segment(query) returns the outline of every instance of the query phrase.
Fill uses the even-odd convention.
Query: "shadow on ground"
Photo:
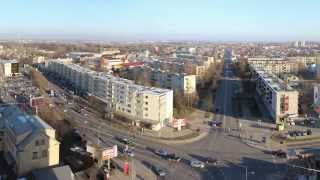
[[[248,180],[288,180],[294,178],[294,171],[284,164],[275,164],[271,162],[260,160],[249,158],[243,158],[240,164],[229,162],[225,163],[223,166],[217,165],[219,166],[211,165],[206,168],[201,170],[201,179],[205,180],[216,179],[223,179],[246,180],[246,166],[247,168],[247,174]]]

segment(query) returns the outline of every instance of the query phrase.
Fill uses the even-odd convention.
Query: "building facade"
[[[269,58],[263,57],[259,58],[248,58],[248,62],[253,68],[262,70],[268,73],[271,73],[279,75],[279,74],[284,73],[297,73],[299,69],[299,67],[298,63],[290,61],[286,59],[282,58]]]
[[[298,97],[299,93],[276,76],[267,72],[253,69],[253,77],[256,82],[256,88],[257,96],[263,102],[270,114],[277,124],[283,122],[286,118],[290,117],[294,117],[298,116]]]
[[[19,64],[17,60],[0,60],[0,75],[1,79],[5,78],[6,77],[14,76],[14,75],[19,73]]]
[[[18,176],[23,176],[29,173],[35,169],[47,167],[57,165],[59,164],[59,149],[60,143],[56,140],[55,135],[55,130],[41,119],[37,116],[31,116],[25,113],[21,112],[18,108],[14,106],[9,105],[7,106],[2,106],[0,109],[0,120],[5,125],[2,128],[3,135],[2,150],[5,158],[9,165],[13,166],[15,171]]]
[[[106,112],[111,113],[115,113],[126,117],[137,123],[142,123],[149,124],[153,130],[157,130],[169,123],[172,119],[173,113],[173,90],[154,88],[137,85],[132,81],[112,76],[112,75],[104,73],[98,73],[74,64],[64,64],[63,61],[51,61],[48,66],[48,70],[59,74],[66,79],[74,83],[79,88],[87,92],[105,102],[106,106]]]
[[[191,95],[196,94],[196,76],[194,75],[188,75],[185,73],[176,73],[168,71],[162,70],[146,67],[137,67],[130,70],[135,74],[144,73],[146,73],[149,78],[150,82],[153,86],[168,89],[170,89],[177,93],[180,93],[184,95]]]

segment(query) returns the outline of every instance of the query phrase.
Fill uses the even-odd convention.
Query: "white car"
[[[197,160],[192,160],[191,159],[190,164],[191,167],[200,168],[204,168],[205,166],[204,162]]]

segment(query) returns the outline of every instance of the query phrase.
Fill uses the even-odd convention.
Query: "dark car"
[[[181,159],[180,157],[174,154],[168,154],[166,157],[167,160],[179,162]]]
[[[133,146],[134,144],[133,140],[132,139],[119,137],[118,136],[114,138],[119,141],[119,142],[124,144],[127,145]]]
[[[218,164],[218,160],[210,157],[206,157],[208,158],[204,158],[203,161],[204,162],[207,164],[214,164],[214,165]]]
[[[167,172],[166,174],[165,170],[158,166],[153,166],[152,169],[156,175],[157,174],[159,176],[164,177],[162,176],[166,176]]]
[[[286,158],[287,154],[285,151],[281,150],[276,150],[278,151],[273,151],[272,154],[278,157],[282,158]]]

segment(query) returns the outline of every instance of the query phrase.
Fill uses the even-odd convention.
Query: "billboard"
[[[118,150],[117,145],[114,145],[113,147],[105,149],[102,153],[102,159],[104,160],[108,160],[118,156]]]
[[[186,120],[184,119],[176,119],[174,118],[171,122],[171,124],[170,122],[171,127],[179,129],[182,129],[180,128],[186,126]]]
[[[43,105],[44,105],[44,98],[42,97],[32,97],[34,98],[30,98],[30,106],[33,107],[39,107]]]

